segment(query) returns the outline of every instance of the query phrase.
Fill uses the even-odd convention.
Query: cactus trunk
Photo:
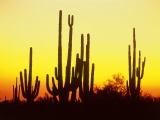
[[[138,97],[139,99],[140,91],[140,84],[141,80],[143,77],[145,62],[146,57],[145,59],[144,57],[144,61],[142,63],[142,72],[140,75],[141,65],[141,53],[139,50],[139,57],[138,61],[139,59],[137,70],[136,67],[136,45],[135,32],[135,28],[133,28],[133,63],[132,65],[134,66],[131,66],[131,55],[130,44],[128,47],[128,56],[129,72],[129,86],[128,84],[128,80],[127,83],[127,94],[128,96],[130,91],[132,101],[135,101]],[[138,77],[137,86],[136,85],[136,77]],[[131,75],[132,72],[132,77]]]
[[[52,91],[49,87],[49,76],[47,73],[46,80],[46,86],[48,91],[52,96],[56,96],[59,95],[59,101],[63,103],[67,103],[69,98],[69,92],[72,91],[71,102],[75,102],[76,98],[76,91],[79,86],[79,94],[86,97],[82,97],[82,99],[88,98],[87,96],[89,95],[89,57],[90,41],[90,37],[89,33],[87,36],[86,55],[86,61],[83,63],[84,48],[83,35],[82,33],[81,38],[81,54],[79,59],[79,54],[77,54],[76,59],[76,63],[75,67],[72,67],[72,77],[70,76],[71,74],[71,66],[72,48],[72,38],[73,26],[73,22],[74,16],[70,17],[70,14],[68,17],[69,33],[68,52],[67,60],[65,80],[64,86],[63,88],[62,71],[62,50],[61,39],[62,21],[62,12],[60,9],[59,16],[59,31],[58,50],[58,69],[56,66],[55,71],[55,77],[58,82],[58,89],[56,86],[54,82],[54,78],[52,78],[52,85],[53,83]],[[94,65],[93,63],[92,68],[91,87],[90,89],[93,94],[94,75]],[[82,78],[83,64],[84,66],[84,73],[83,90],[82,87]]]
[[[18,88],[17,81],[18,83],[18,78],[16,76],[16,84],[15,88],[13,84],[13,100],[16,104],[17,103],[21,100],[19,99],[20,97],[20,84]]]
[[[83,76],[83,89],[80,85],[79,93],[80,97],[84,103],[88,103],[89,101],[89,99],[93,93],[94,76],[94,62],[92,65],[91,79],[90,90],[89,87],[89,59],[90,53],[89,55],[90,51],[90,36],[91,35],[87,34],[87,38],[86,53],[86,61],[83,62],[84,68],[83,73],[84,71]],[[81,57],[83,58],[82,55]],[[81,85],[81,82],[80,83]]]
[[[67,62],[66,69],[66,73],[64,86],[63,88],[62,71],[62,43],[61,39],[62,25],[62,12],[60,9],[59,14],[59,32],[58,49],[58,67],[59,68],[55,67],[55,77],[58,82],[58,89],[56,86],[54,82],[54,78],[53,77],[52,83],[53,85],[52,90],[50,90],[49,85],[49,75],[46,76],[46,86],[48,91],[52,96],[56,96],[59,95],[59,102],[63,103],[67,103],[69,98],[69,92],[73,90],[74,91],[73,94],[76,94],[74,93],[76,88],[75,88],[71,90],[71,88],[75,85],[70,84],[71,79],[70,75],[71,75],[71,65],[72,49],[72,41],[73,25],[73,20],[74,18],[72,14],[71,19],[69,14],[68,16],[68,23],[70,30],[69,29],[69,34],[68,51]],[[74,81],[73,78],[75,79],[74,76],[74,74],[72,73],[73,76],[72,77],[72,81]],[[73,69],[72,71],[73,73],[74,71]],[[58,68],[58,73],[57,71]]]
[[[37,96],[38,96],[40,85],[40,81],[38,80],[38,76],[36,76],[36,80],[34,89],[33,91],[32,84],[32,46],[30,49],[29,67],[29,68],[28,83],[27,80],[27,71],[28,70],[24,69],[24,82],[23,80],[23,76],[21,71],[20,74],[20,79],[21,89],[23,97],[27,99],[27,103],[32,103]]]

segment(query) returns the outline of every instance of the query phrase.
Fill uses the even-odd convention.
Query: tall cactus
[[[32,47],[30,47],[30,51],[29,66],[29,71],[28,80],[27,77],[27,71],[28,70],[24,69],[24,82],[23,80],[23,76],[21,71],[20,74],[20,79],[21,89],[23,97],[27,99],[27,103],[29,103],[33,102],[36,97],[38,96],[40,85],[40,81],[38,80],[38,76],[36,76],[36,80],[34,89],[33,91],[32,80]]]
[[[79,92],[80,98],[81,98],[83,102],[88,102],[90,95],[93,94],[93,90],[94,78],[94,63],[92,63],[91,79],[90,90],[89,87],[89,59],[90,53],[89,55],[90,50],[89,52],[90,48],[90,36],[91,35],[87,34],[87,38],[86,53],[86,61],[84,61],[83,65],[84,63],[84,67],[83,82],[83,89],[81,85],[80,87],[80,91]]]
[[[58,95],[60,100],[63,99],[62,95],[60,95],[58,94],[63,94],[61,93],[63,92],[60,93],[60,92],[63,88],[63,83],[62,68],[62,36],[61,38],[62,34],[61,36],[62,32],[62,12],[60,9],[59,14],[59,29],[58,44],[58,73],[57,71],[57,67],[55,67],[55,75],[58,81],[58,89],[57,89],[54,81],[54,77],[52,77],[52,83],[53,87],[52,85],[52,90],[50,89],[49,84],[49,76],[47,73],[46,78],[46,86],[47,90],[54,98],[55,100],[57,95]]]
[[[65,92],[64,96],[64,100],[67,102],[68,102],[68,98],[70,89],[70,82],[71,68],[71,63],[72,49],[72,40],[73,26],[73,19],[74,21],[73,14],[70,20],[70,15],[68,15],[68,24],[70,29],[69,32],[69,36],[68,51],[67,63],[66,68],[66,75],[64,87],[64,94]],[[57,77],[56,79],[58,80]]]
[[[127,93],[128,95],[130,90],[132,100],[135,100],[138,96],[139,98],[140,90],[140,82],[143,77],[144,70],[145,64],[146,57],[145,59],[144,57],[144,61],[142,63],[142,74],[140,74],[141,66],[140,68],[141,62],[141,53],[139,50],[139,64],[136,70],[136,45],[135,32],[135,28],[133,28],[133,63],[132,65],[134,66],[131,66],[131,55],[130,44],[128,47],[128,59],[129,63],[128,61],[129,65],[129,86],[128,84],[128,80],[127,83]],[[137,88],[136,86],[136,75],[138,78]]]
[[[15,88],[13,84],[13,100],[16,104],[17,103],[19,102],[20,94],[20,84],[18,88],[17,81],[18,83],[18,78],[16,76],[16,83]]]
[[[60,92],[59,98],[60,100],[63,99],[62,94],[62,92],[61,92],[63,88],[63,83],[62,68],[62,36],[61,38],[62,30],[62,11],[59,11],[59,33],[58,48],[58,67],[59,68],[55,67],[55,76],[58,81],[58,88]],[[58,73],[57,71],[58,68]]]
[[[58,67],[55,67],[55,77],[58,82],[58,88],[56,88],[53,76],[52,78],[52,82],[53,84],[52,91],[49,87],[49,76],[47,73],[46,80],[46,86],[48,91],[52,96],[56,96],[59,95],[59,98],[60,102],[68,102],[69,93],[71,85],[70,85],[71,63],[72,47],[72,38],[73,24],[74,18],[72,14],[71,19],[69,14],[68,16],[68,24],[70,29],[69,32],[69,38],[68,49],[68,53],[66,69],[66,75],[64,87],[63,86],[62,68],[62,42],[61,38],[62,26],[62,12],[60,9],[59,14],[59,32],[58,49]]]
[[[88,93],[87,92],[87,88],[89,92],[89,59],[90,37],[88,33],[87,37],[86,56],[86,62],[83,63],[84,47],[83,33],[81,36],[81,54],[79,59],[79,54],[77,54],[76,59],[76,63],[75,67],[72,67],[72,77],[70,77],[71,73],[71,64],[72,46],[72,40],[73,22],[73,15],[70,19],[70,14],[68,17],[68,24],[70,29],[69,32],[69,36],[68,51],[68,55],[66,69],[66,74],[64,87],[63,88],[62,71],[62,44],[61,40],[62,22],[62,12],[60,9],[59,14],[59,31],[58,50],[58,67],[59,68],[55,67],[55,77],[58,82],[58,88],[56,87],[53,76],[52,79],[52,85],[53,83],[52,90],[51,90],[49,86],[49,76],[47,73],[46,78],[46,86],[48,91],[52,96],[56,96],[59,95],[59,98],[60,102],[68,102],[69,92],[72,91],[71,102],[75,102],[76,96],[76,90],[79,86],[79,89],[80,93],[83,97],[85,93]],[[93,92],[93,88],[94,70],[94,63],[92,66],[91,84],[91,92]],[[82,76],[83,64],[85,67],[85,73],[84,77],[83,86],[84,92],[82,89]],[[88,94],[87,94],[86,95],[82,98],[86,98]],[[71,84],[70,82],[71,80]]]

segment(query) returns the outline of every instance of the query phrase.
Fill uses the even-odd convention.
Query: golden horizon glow
[[[87,33],[90,34],[90,68],[91,70],[91,63],[95,63],[95,85],[103,85],[103,82],[109,78],[111,78],[113,74],[120,73],[124,76],[126,81],[128,78],[128,45],[131,44],[131,51],[133,50],[132,43],[132,32],[134,27],[136,31],[137,55],[138,59],[138,51],[141,50],[142,60],[146,56],[146,63],[144,71],[144,76],[142,80],[142,90],[152,93],[154,95],[160,95],[160,76],[159,72],[160,64],[159,65],[160,57],[159,55],[160,51],[159,43],[160,39],[160,0],[154,0],[150,1],[146,0],[137,1],[133,0],[100,0],[102,1],[95,0],[89,1],[91,0],[66,0],[24,0],[23,1],[17,0],[0,0],[0,52],[0,97],[2,101],[6,94],[8,100],[12,98],[12,85],[14,84],[17,76],[19,80],[19,72],[29,67],[29,48],[33,46],[33,85],[36,77],[38,75],[41,82],[40,89],[40,96],[44,96],[44,92],[48,93],[45,86],[46,74],[54,77],[54,69],[57,65],[58,41],[58,24],[59,10],[62,10],[62,37],[63,79],[65,76],[65,66],[67,58],[68,41],[69,35],[68,18],[68,14],[74,15],[73,34],[72,61],[72,66],[76,65],[75,64],[76,53],[80,51],[80,37],[83,32],[86,45]]]

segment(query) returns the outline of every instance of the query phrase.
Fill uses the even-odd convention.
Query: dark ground
[[[36,102],[31,105],[31,106],[27,104],[16,105],[12,103],[0,103],[0,120],[13,120],[11,119],[18,120],[70,120],[105,120],[155,120],[160,120],[160,106],[158,103],[154,104],[144,104],[138,103],[133,105],[125,103],[105,103],[101,102],[97,103],[93,103],[89,105],[79,104],[81,103],[63,105],[51,103],[41,103]]]

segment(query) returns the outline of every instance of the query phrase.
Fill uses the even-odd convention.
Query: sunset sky
[[[40,95],[43,96],[46,91],[45,81],[46,83],[46,74],[54,77],[54,69],[58,64],[58,28],[59,10],[62,10],[62,27],[63,73],[65,73],[65,69],[67,57],[68,42],[69,36],[68,15],[74,15],[73,33],[72,62],[73,67],[75,64],[76,53],[80,51],[80,42],[81,34],[84,33],[85,45],[87,41],[87,33],[90,34],[90,68],[91,70],[91,63],[95,63],[95,85],[103,85],[103,82],[109,78],[111,78],[113,74],[120,73],[125,76],[125,80],[128,79],[128,45],[131,44],[131,50],[133,50],[132,44],[133,34],[133,28],[135,27],[136,31],[137,55],[137,63],[138,61],[138,50],[141,50],[142,58],[146,57],[146,63],[144,71],[144,76],[142,80],[142,89],[153,94],[154,96],[160,95],[160,44],[160,0],[0,0],[0,74],[0,97],[3,101],[5,94],[8,100],[12,98],[12,85],[14,84],[17,76],[19,80],[19,72],[29,68],[29,48],[33,46],[33,83],[34,85],[36,76],[38,75],[41,82],[40,91]],[[65,74],[63,74],[63,78],[65,78]]]

